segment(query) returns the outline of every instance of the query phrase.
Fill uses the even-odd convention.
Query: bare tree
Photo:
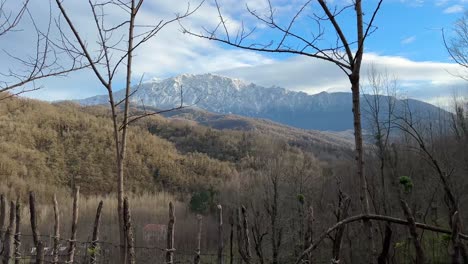
[[[370,34],[375,30],[374,21],[383,0],[378,1],[375,7],[371,10],[369,19],[365,21],[361,0],[356,0],[349,4],[333,8],[324,0],[317,0],[319,8],[311,7],[313,1],[309,0],[298,6],[298,10],[287,23],[282,24],[270,0],[266,0],[268,5],[268,12],[264,15],[246,6],[247,10],[258,22],[262,23],[279,35],[278,39],[263,43],[257,43],[257,38],[252,37],[257,27],[249,27],[243,24],[234,32],[230,31],[227,16],[223,14],[221,5],[215,0],[215,3],[219,17],[219,24],[213,29],[205,29],[200,34],[183,26],[183,32],[201,38],[217,41],[231,46],[254,51],[300,55],[332,62],[348,76],[351,85],[355,138],[356,164],[356,173],[361,183],[360,197],[362,206],[362,211],[366,214],[370,213],[367,181],[363,169],[363,146],[360,104],[360,73],[365,41]],[[338,19],[346,10],[352,10],[355,20],[356,30],[352,35],[346,33]],[[310,34],[301,33],[295,26],[298,21],[305,18],[312,19],[312,25],[317,28]],[[371,222],[365,221],[368,237],[368,243],[372,253],[370,257],[376,253],[373,241]],[[337,40],[331,43],[326,41],[326,26],[330,27]],[[367,262],[372,263],[372,259],[368,258]],[[305,13],[312,9],[312,14]],[[317,10],[322,10],[320,14]]]
[[[378,182],[378,184],[374,184],[373,188],[374,197],[373,201],[376,212],[379,213],[380,209],[378,205],[382,205],[383,214],[388,215],[392,214],[389,203],[391,196],[389,195],[389,183],[387,178],[394,179],[393,175],[387,175],[386,171],[389,165],[388,162],[390,153],[389,148],[391,130],[393,126],[392,119],[394,118],[396,103],[396,95],[397,81],[395,77],[391,77],[387,72],[379,72],[375,65],[371,65],[368,74],[368,85],[363,91],[363,97],[367,106],[367,115],[369,124],[369,128],[373,136],[372,141],[374,146],[373,151],[378,160],[378,165],[379,183],[376,177],[373,182]],[[382,249],[377,260],[379,264],[387,263],[392,237],[392,231],[390,223],[386,222],[382,243]],[[391,181],[390,185],[395,185]]]
[[[183,14],[175,14],[173,18],[168,20],[157,20],[151,25],[139,25],[136,21],[145,0],[134,0],[122,1],[118,0],[102,1],[88,1],[97,34],[97,52],[88,46],[86,39],[72,19],[63,1],[56,0],[57,5],[73,37],[68,37],[66,31],[61,27],[62,49],[68,53],[76,55],[86,60],[96,77],[107,91],[113,124],[113,134],[117,166],[118,192],[118,209],[121,250],[120,257],[122,264],[125,260],[126,248],[126,237],[123,218],[123,198],[125,193],[124,166],[126,155],[128,125],[144,117],[182,108],[183,104],[182,97],[180,106],[157,112],[140,112],[132,114],[130,110],[130,97],[136,90],[132,90],[132,66],[134,54],[136,49],[154,37],[164,28],[168,25],[192,14],[199,8],[202,2],[194,8],[187,7]],[[125,96],[119,99],[114,97],[114,82],[118,72],[122,67],[125,74]],[[118,22],[106,22],[109,10],[120,10],[125,18]]]
[[[455,75],[463,79],[468,81],[468,11],[466,11],[462,17],[456,21],[453,30],[453,36],[447,37],[444,31],[442,31],[442,34],[445,47],[452,59],[463,68],[463,72],[455,73]]]
[[[51,10],[49,10],[48,19],[45,28],[41,28],[36,22],[36,20],[30,9],[30,0],[21,1],[11,4],[16,1],[0,0],[0,37],[1,41],[10,41],[10,35],[23,30],[20,27],[22,21],[32,27],[32,34],[36,39],[31,42],[31,46],[25,51],[21,51],[22,56],[18,51],[11,52],[6,49],[3,50],[4,59],[8,59],[13,66],[4,72],[0,72],[0,100],[1,100],[24,93],[40,89],[42,86],[37,86],[35,82],[39,80],[54,76],[64,76],[71,72],[85,68],[89,65],[81,62],[80,58],[71,54],[62,54],[60,49],[51,37],[53,21]],[[27,34],[31,34],[28,30]],[[26,87],[29,83],[31,85]]]

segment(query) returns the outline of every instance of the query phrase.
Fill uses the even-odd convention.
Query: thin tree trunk
[[[76,239],[77,227],[79,208],[79,191],[80,187],[78,186],[77,185],[74,192],[73,207],[72,223],[71,230],[71,234],[69,242],[68,257],[68,263],[74,263],[74,259],[76,248]]]
[[[241,209],[243,221],[243,231],[245,243],[244,241],[245,248],[245,252],[246,256],[250,261],[251,257],[251,254],[250,249],[251,245],[250,244],[249,229],[247,216],[246,209],[243,205],[241,208]]]
[[[310,205],[307,212],[306,225],[304,237],[304,245],[303,250],[305,250],[312,244],[313,240],[313,225],[315,220],[314,215],[313,207],[314,206]],[[311,263],[311,255],[309,254],[305,259],[307,263]]]
[[[33,242],[37,249],[39,246],[39,234],[37,228],[37,219],[36,215],[35,198],[35,194],[32,192],[30,192],[29,196],[30,216],[30,221],[33,239]]]
[[[16,223],[14,240],[15,252],[14,251],[15,259],[15,264],[19,264],[20,262],[21,255],[20,251],[21,239],[20,227],[21,223],[21,204],[19,198],[17,198],[16,207]]]
[[[339,263],[340,261],[340,257],[342,242],[342,240],[346,226],[341,226],[343,227],[338,228],[335,234],[335,237],[333,243],[333,249],[332,253],[333,257],[332,263]],[[339,212],[337,216],[337,220],[338,222],[348,217],[348,211],[350,203],[350,199],[348,197],[342,196],[340,198],[339,208]]]
[[[416,253],[416,264],[423,264],[426,262],[423,250],[419,240],[417,231],[414,217],[410,209],[405,201],[401,200],[400,201],[401,205],[403,209],[405,215],[408,221],[408,227],[412,238]]]
[[[44,247],[43,242],[39,240],[37,245],[36,248],[36,264],[44,264]]]
[[[382,250],[378,258],[378,264],[384,264],[388,263],[388,260],[390,249],[392,237],[392,233],[391,224],[387,222],[385,225],[385,234],[382,246]]]
[[[230,264],[233,264],[234,260],[233,244],[234,234],[234,223],[233,214],[231,210],[231,213],[229,217],[230,231]]]
[[[224,264],[224,258],[223,251],[224,247],[223,230],[223,225],[222,206],[220,205],[217,206],[218,212],[218,249],[217,256],[218,254],[218,259],[217,263],[220,264]]]
[[[468,258],[467,254],[466,249],[463,243],[460,239],[460,235],[459,235],[462,230],[462,225],[459,213],[457,210],[452,217],[452,238],[451,236],[453,252],[452,255],[452,263],[455,264],[464,263],[468,263]]]
[[[236,211],[237,217],[237,236],[238,250],[239,254],[244,262],[248,264],[250,264],[250,259],[245,251],[246,247],[245,246],[245,239],[244,235],[245,235],[243,231],[242,226],[241,210],[239,207]]]
[[[6,232],[7,218],[7,203],[6,198],[3,193],[2,195],[1,193],[0,200],[0,246],[1,244],[0,250],[3,249],[4,245],[4,240]]]
[[[358,49],[355,55],[354,62],[352,65],[352,72],[350,76],[352,95],[352,108],[354,123],[356,157],[357,175],[360,180],[361,188],[360,197],[363,214],[370,214],[369,193],[367,180],[364,171],[364,157],[362,134],[361,112],[360,105],[360,72],[364,47],[364,29],[362,5],[362,0],[356,0],[355,5],[356,19],[357,31]],[[369,254],[367,261],[369,263],[374,263],[374,256],[376,256],[376,252],[372,230],[372,222],[366,219],[364,222],[367,234],[367,239],[371,254]]]
[[[90,263],[92,264],[96,264],[97,262],[97,257],[98,253],[100,250],[98,245],[99,235],[99,229],[101,218],[101,214],[103,205],[103,201],[101,200],[98,206],[97,210],[94,224],[93,229],[92,239],[90,251]]]
[[[194,260],[194,264],[200,264],[201,258],[200,259],[201,249],[201,242],[202,224],[202,215],[198,214],[197,217],[197,247],[195,252],[196,254]]]
[[[169,205],[169,220],[167,234],[167,238],[166,259],[166,264],[172,264],[173,262],[174,250],[175,252],[174,245],[174,236],[175,214],[174,207],[172,202],[170,202]]]
[[[56,195],[55,193],[53,197],[54,211],[54,233],[53,252],[53,256],[52,263],[56,264],[59,260],[59,254],[60,234],[60,214],[57,200]]]
[[[12,200],[10,203],[10,207],[9,224],[6,232],[3,251],[4,251],[3,259],[3,263],[5,264],[9,264],[13,257],[13,253],[12,249],[14,236],[15,228],[15,222],[16,215],[15,211],[16,207],[14,202]]]
[[[135,264],[135,257],[134,242],[134,238],[131,220],[131,213],[129,205],[128,199],[126,196],[124,199],[124,215],[125,231],[127,243],[127,250],[128,264]]]

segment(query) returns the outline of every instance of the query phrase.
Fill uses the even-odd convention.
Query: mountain
[[[283,124],[299,128],[327,131],[344,131],[353,129],[352,116],[351,93],[340,92],[336,93],[323,92],[318,94],[312,95],[302,92],[291,91],[280,87],[265,87],[235,79],[211,74],[193,75],[186,74],[171,78],[142,83],[138,88],[134,87],[131,102],[135,105],[161,109],[170,108],[181,104],[192,105],[210,112],[225,114],[234,114],[249,117],[268,119]],[[417,113],[424,113],[430,119],[441,111],[446,112],[430,104],[410,99],[396,101],[396,110],[401,112],[408,108]],[[107,95],[100,95],[76,101],[82,105],[108,104]],[[361,100],[364,128],[368,127],[369,107],[365,100]],[[124,97],[124,89],[114,93],[118,101]],[[372,95],[367,98],[373,100]]]

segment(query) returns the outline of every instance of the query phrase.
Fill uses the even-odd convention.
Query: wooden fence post
[[[12,259],[13,254],[12,249],[14,236],[15,228],[15,220],[16,216],[15,211],[15,204],[12,200],[10,203],[10,208],[9,223],[5,236],[3,252],[3,263],[5,264],[9,264],[11,259]]]
[[[72,223],[70,241],[69,239],[68,259],[67,263],[74,263],[74,257],[76,249],[76,239],[77,227],[79,208],[79,186],[76,186],[74,191],[73,208]]]
[[[97,254],[100,250],[98,246],[99,232],[100,221],[101,217],[101,213],[103,205],[103,201],[101,200],[98,206],[97,210],[93,229],[92,240],[90,250],[90,263],[92,264],[96,264],[97,262]]]
[[[195,252],[196,254],[194,260],[194,264],[200,264],[201,258],[200,256],[201,252],[201,241],[202,223],[202,215],[198,214],[197,217],[197,247]]]
[[[20,227],[21,223],[21,205],[19,197],[17,199],[15,211],[16,215],[15,233],[14,238],[14,248],[15,264],[19,264],[20,262],[21,255],[20,251],[21,239]]]
[[[232,264],[233,264],[234,260],[233,248],[234,230],[234,222],[232,210],[229,217],[230,231],[230,259],[229,263]]]
[[[3,193],[0,196],[0,246],[1,244],[0,250],[3,250],[4,246],[4,240],[6,232],[7,214],[7,203],[6,198]]]
[[[224,247],[223,234],[223,222],[222,207],[221,205],[217,205],[218,213],[218,256],[218,264],[224,264],[224,260],[223,251]]]
[[[32,192],[30,192],[29,197],[30,217],[30,221],[33,239],[33,242],[37,249],[38,246],[39,238],[39,236],[37,228],[37,219],[36,215],[35,198],[35,194]]]
[[[166,262],[167,264],[171,264],[173,263],[174,251],[175,251],[174,244],[174,235],[175,215],[174,207],[172,203],[173,202],[169,202],[169,220],[167,234],[167,239],[166,258]]]
[[[250,245],[249,230],[247,216],[245,205],[244,207],[243,204],[241,208],[243,220],[243,231],[245,243],[245,249],[246,257],[250,260],[251,258]]]
[[[126,242],[127,248],[127,253],[128,259],[127,263],[131,264],[135,264],[135,258],[134,243],[133,232],[131,222],[131,214],[128,199],[126,196],[124,199],[124,223],[126,239],[127,243]]]
[[[53,197],[54,213],[54,227],[53,254],[53,258],[52,263],[56,264],[57,263],[59,262],[59,254],[60,234],[60,218],[58,204],[56,196],[56,194],[55,193]]]

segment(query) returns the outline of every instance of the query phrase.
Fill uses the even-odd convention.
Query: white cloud
[[[443,13],[447,14],[460,13],[464,11],[464,7],[461,5],[457,4],[446,8],[447,9],[444,9]]]
[[[350,85],[347,76],[337,67],[331,63],[304,57],[295,57],[287,60],[253,67],[245,67],[222,71],[218,72],[221,74],[266,86],[280,86],[297,91],[302,91],[312,94],[318,93],[324,91],[331,92],[350,91]],[[380,56],[376,54],[366,53],[364,59],[362,69],[362,75],[361,79],[364,84],[367,79],[367,73],[371,64],[375,65],[378,69],[387,71],[391,76],[395,76],[398,80],[401,89],[407,96],[427,101],[433,101],[436,97],[450,96],[454,88],[456,88],[462,91],[468,90],[468,83],[458,77],[454,77],[451,73],[455,73],[461,71],[461,67],[456,64],[450,63],[428,62],[420,62],[412,61],[402,57],[390,56]]]
[[[264,55],[244,50],[220,48],[217,43],[181,34],[179,23],[173,23],[160,31],[155,37],[138,48],[135,52],[133,72],[136,83],[143,74],[147,76],[166,77],[183,73],[201,73],[237,67],[270,63],[274,60]],[[37,85],[45,86],[43,90],[26,95],[33,97],[48,100],[79,98],[87,97],[98,93],[102,94],[106,92],[91,71],[70,74],[68,78],[52,78],[37,82]],[[89,6],[81,1],[67,0],[64,4],[71,18],[88,46],[89,50],[97,50],[97,34]],[[146,1],[136,23],[146,25],[156,24],[162,19],[166,20],[173,18],[175,13],[182,13],[186,10],[188,1]],[[19,50],[24,55],[34,52],[34,40],[29,21],[24,21],[21,25],[22,31],[15,32],[0,41],[0,50],[6,50],[17,55]],[[217,27],[218,15],[214,6],[206,3],[194,14],[186,20],[183,24],[199,30],[203,27],[212,28]],[[47,22],[43,17],[48,17],[49,6],[45,6],[37,1],[33,1],[31,8],[33,15],[38,18],[39,25],[44,27]],[[107,12],[106,21],[109,26],[118,24],[125,19],[125,13],[120,10],[112,10]],[[7,72],[10,67],[16,70],[20,65],[15,64],[6,54],[0,52],[0,72]],[[226,15],[230,29],[235,31],[239,27],[240,22],[232,18],[229,11]],[[233,11],[230,7],[245,8],[243,2],[228,0],[225,4],[226,10]],[[115,84],[116,89],[121,88],[123,81],[123,74],[118,74]],[[250,3],[257,8],[261,8],[259,3],[264,1],[257,0]],[[54,2],[52,9],[57,16],[58,11]],[[122,34],[114,34],[114,39],[118,40]],[[125,48],[126,42],[122,41],[120,48]],[[69,38],[73,39],[70,31],[66,30],[69,34]],[[114,59],[118,58],[119,54],[115,54]],[[191,0],[192,8],[195,2]],[[139,31],[144,30],[138,27]],[[61,22],[65,25],[65,21]]]

